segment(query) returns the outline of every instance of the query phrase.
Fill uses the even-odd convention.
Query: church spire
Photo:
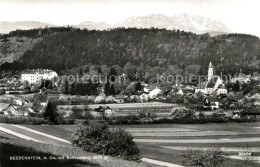
[[[211,62],[209,64],[209,68],[213,68],[213,66]]]
[[[209,63],[208,76],[208,80],[210,80],[213,76],[213,66],[211,62]]]

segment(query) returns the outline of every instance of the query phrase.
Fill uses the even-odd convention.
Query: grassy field
[[[50,166],[54,167],[59,166],[100,166],[109,167],[113,166],[118,167],[131,167],[135,166],[142,167],[151,167],[155,166],[145,163],[141,163],[133,162],[107,156],[104,157],[100,155],[92,153],[86,152],[82,150],[70,147],[62,147],[54,145],[46,144],[42,143],[38,143],[14,137],[4,133],[0,133],[0,159],[1,166],[14,166],[19,167],[46,166]],[[10,156],[11,158],[18,159],[24,156],[29,157],[33,156],[37,157],[36,160],[10,160]],[[81,157],[85,160],[79,160],[74,157]],[[56,132],[60,130],[61,129],[57,130],[51,132]],[[52,127],[48,128],[56,129]]]
[[[252,156],[260,156],[260,141],[249,142],[243,141],[244,142],[239,142],[240,139],[245,138],[249,140],[256,138],[256,139],[260,138],[260,125],[259,121],[254,123],[234,123],[212,124],[171,124],[137,125],[127,125],[113,126],[122,128],[129,132],[133,135],[135,140],[138,139],[145,139],[144,142],[137,142],[139,148],[143,157],[167,162],[182,165],[179,155],[182,148],[198,147],[202,148],[215,147],[229,149],[239,150],[243,150],[247,145],[252,151]],[[49,125],[43,126],[38,126],[28,125],[27,127],[38,130],[43,132],[50,133],[59,137],[68,138],[72,132],[76,130],[77,126],[73,125],[69,125],[63,126],[64,125],[50,126]],[[231,159],[231,166],[258,166],[260,164],[252,161],[247,164],[241,160]],[[231,155],[238,155],[238,151],[224,151]],[[173,140],[174,142],[167,143],[163,140]],[[153,142],[153,138],[159,140],[159,142]],[[195,140],[198,143],[194,143]]]

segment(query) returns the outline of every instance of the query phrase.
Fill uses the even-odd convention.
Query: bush
[[[47,105],[47,106],[43,114],[44,119],[48,121],[51,124],[62,124],[60,123],[64,122],[62,115],[61,115],[57,112],[57,108],[55,104],[51,102],[50,101]]]
[[[50,99],[51,102],[56,105],[69,105],[69,101],[64,99],[57,99],[54,98]]]
[[[71,113],[70,118],[75,119],[84,119],[87,117],[83,116],[83,110],[85,109],[81,109],[74,106],[72,109],[72,115]]]
[[[44,91],[46,94],[60,94],[62,93],[58,90],[56,90],[48,89]]]
[[[4,116],[0,115],[0,123],[16,124],[34,125],[36,125],[47,124],[48,122],[42,118],[30,117],[14,116]]]
[[[89,122],[91,123],[83,127],[77,129],[76,133],[73,136],[72,143],[73,145],[83,149],[86,151],[101,154],[113,156],[120,157],[126,160],[139,160],[140,158],[140,152],[133,140],[133,137],[128,133],[121,129],[109,129],[109,126],[105,123]]]
[[[229,166],[229,159],[225,156],[224,152],[217,148],[214,148],[210,149],[205,150],[207,151],[202,151],[198,149],[188,149],[184,151],[180,154],[181,159],[182,157],[182,162],[184,166],[193,166],[212,167],[220,167]]]
[[[141,122],[139,117],[135,115],[128,115],[124,116],[119,116],[113,117],[111,121],[108,123],[120,125],[121,124],[130,124],[128,125],[135,124],[140,124],[140,122]]]
[[[195,111],[193,110],[191,110],[187,108],[182,108],[178,107],[180,108],[173,108],[171,112],[172,113],[171,115],[175,118],[179,118],[181,119],[193,117],[195,116]]]

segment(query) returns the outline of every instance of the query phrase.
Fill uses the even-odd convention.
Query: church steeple
[[[213,66],[211,62],[209,63],[208,76],[208,80],[210,80],[213,76]]]
[[[209,63],[209,68],[213,68],[212,62]]]

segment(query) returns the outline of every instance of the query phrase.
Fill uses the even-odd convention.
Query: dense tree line
[[[210,61],[215,65],[215,69],[217,73],[231,74],[234,75],[241,69],[248,74],[254,71],[259,71],[260,49],[260,39],[254,36],[242,34],[235,34],[223,35],[212,37],[206,34],[202,35],[197,35],[192,33],[180,31],[160,29],[138,29],[134,28],[128,29],[120,28],[104,31],[94,31],[65,28],[61,28],[58,32],[43,36],[43,40],[39,41],[31,50],[26,51],[22,57],[13,63],[5,63],[0,68],[2,70],[10,70],[17,71],[29,68],[47,68],[52,69],[60,73],[66,73],[67,71],[76,67],[81,67],[87,64],[96,65],[105,65],[110,66],[117,65],[122,68],[128,63],[132,68],[129,67],[130,71],[138,66],[144,66],[138,70],[156,66],[162,68],[172,65],[176,65],[180,69],[185,69],[187,66],[196,64],[201,66],[199,74],[207,74],[208,65]],[[37,36],[40,31],[33,31],[26,36]],[[18,31],[12,33],[22,35],[28,31]],[[47,29],[42,29],[41,32],[52,31],[52,27]]]

